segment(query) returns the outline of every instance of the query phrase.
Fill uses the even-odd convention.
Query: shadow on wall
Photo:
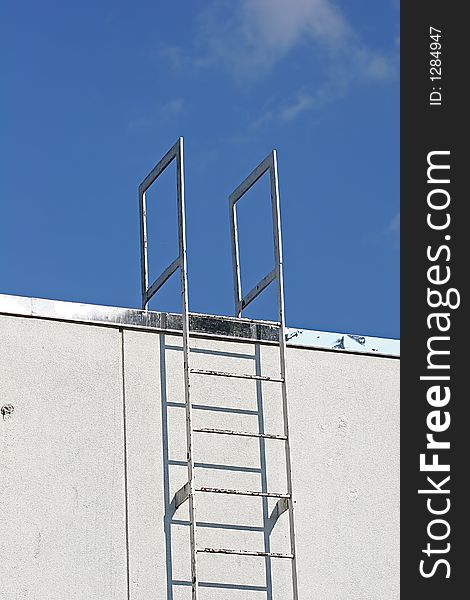
[[[160,358],[161,378],[163,466],[165,515],[164,524],[167,590],[167,600],[174,600],[174,588],[181,586],[191,587],[191,580],[174,579],[173,554],[173,532],[175,526],[188,528],[188,546],[189,544],[189,521],[176,518],[175,490],[170,491],[170,468],[187,466],[187,462],[170,459],[169,440],[169,407],[185,410],[185,403],[168,402],[166,351],[182,351],[182,347],[165,344],[165,334],[160,334]],[[262,526],[255,527],[250,524],[209,522],[196,521],[198,530],[205,529],[255,532],[263,536],[264,544],[264,552],[271,552],[271,533],[277,518],[269,514],[268,498],[258,498],[262,505]],[[206,469],[218,471],[228,471],[257,473],[260,480],[259,491],[268,492],[266,440],[259,437],[259,468],[230,465],[198,462],[195,455],[196,478],[198,469]],[[229,590],[264,592],[266,600],[273,600],[272,573],[272,559],[264,556],[264,585],[256,585],[210,581],[199,581],[199,587]],[[257,417],[258,429],[256,433],[265,433],[262,381],[256,381],[256,409],[249,411],[242,409],[192,403],[193,413],[204,411],[245,414],[250,413],[253,417]],[[261,375],[261,358],[259,345],[255,345],[254,354],[244,354],[197,349],[191,349],[191,353],[199,353],[253,361],[256,375]],[[224,565],[220,564],[220,572],[224,571]],[[224,555],[220,555],[219,561],[224,561]],[[236,504],[236,496],[232,502]]]

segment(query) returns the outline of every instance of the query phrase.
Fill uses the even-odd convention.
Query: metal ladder
[[[284,308],[283,267],[277,165],[277,158],[275,150],[245,179],[229,197],[235,303],[235,317],[241,317],[244,309],[273,281],[277,281],[278,320],[275,324],[279,333],[280,373],[279,378],[250,374],[243,374],[190,368],[189,321],[186,247],[183,137],[179,139],[147,176],[139,187],[142,293],[142,309],[147,310],[149,301],[179,267],[180,272],[182,303],[182,325],[187,453],[187,482],[175,494],[175,510],[187,500],[189,504],[192,600],[199,600],[199,588],[197,558],[200,553],[287,559],[292,563],[292,599],[298,600],[298,589],[295,544],[294,505],[292,490],[291,461],[289,436],[286,374],[286,346]],[[193,433],[198,433],[279,440],[284,443],[287,486],[287,493],[281,493],[195,486]],[[283,435],[208,428],[194,428],[192,424],[192,408],[190,386],[190,375],[246,379],[280,384],[282,392]],[[278,499],[270,518],[273,525],[284,512],[288,511],[289,521],[290,553],[268,552],[197,546],[196,497],[197,493],[224,494]],[[270,178],[275,268],[255,286],[246,296],[242,296],[236,209],[236,203],[268,170]],[[146,192],[172,161],[176,161],[179,255],[149,287],[148,278],[148,253],[146,211]]]

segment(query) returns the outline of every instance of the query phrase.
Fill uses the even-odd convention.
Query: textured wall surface
[[[74,324],[0,316],[0,404],[12,404],[14,412],[0,421],[0,598],[7,600],[79,599],[124,600],[126,596],[125,508],[123,451],[124,443],[122,422],[123,412],[121,362],[121,337],[119,331]]]
[[[1,485],[0,506],[0,598],[16,599],[190,600],[189,536],[187,502],[175,512],[173,497],[186,478],[181,337],[154,332],[0,315],[0,405],[11,404],[15,411],[0,418]],[[399,360],[393,358],[289,347],[288,352],[288,380],[300,596],[304,600],[386,600],[399,598]],[[283,442],[194,433],[197,485],[286,492]],[[195,426],[283,433],[279,384],[192,375],[192,393]],[[288,553],[287,513],[283,514],[271,532],[269,516],[275,504],[273,499],[197,494],[198,545]],[[290,600],[289,560],[200,554],[201,599]],[[192,367],[277,376],[279,367],[275,347],[202,338],[193,340]]]

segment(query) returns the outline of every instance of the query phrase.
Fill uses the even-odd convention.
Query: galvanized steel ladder
[[[142,306],[146,311],[150,299],[179,267],[180,272],[182,303],[182,325],[187,451],[187,482],[175,495],[175,510],[188,499],[189,506],[192,600],[199,600],[197,556],[201,553],[250,556],[291,560],[292,567],[292,599],[299,600],[298,591],[295,544],[294,509],[288,417],[286,374],[286,347],[284,303],[282,245],[281,234],[277,162],[275,150],[245,179],[229,197],[235,303],[235,315],[240,318],[244,309],[273,281],[277,281],[278,321],[274,324],[279,331],[280,374],[279,378],[250,374],[243,374],[190,368],[188,288],[187,279],[183,140],[181,137],[147,176],[139,187],[142,290]],[[284,443],[287,486],[287,492],[283,493],[206,487],[195,487],[193,436],[194,432],[210,434],[259,438],[278,440]],[[284,553],[201,547],[197,546],[196,503],[196,493],[213,493],[278,499],[270,518],[274,524],[281,515],[288,510],[289,520],[290,553]],[[197,428],[192,427],[192,408],[190,388],[190,374],[201,376],[238,378],[280,384],[282,392],[283,434],[255,433],[225,429]],[[269,170],[272,210],[275,268],[246,295],[242,296],[236,206],[236,202]],[[148,254],[146,208],[146,192],[159,176],[176,159],[179,255],[149,287],[148,278]]]

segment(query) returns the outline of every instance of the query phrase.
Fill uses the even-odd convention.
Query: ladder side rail
[[[189,310],[188,295],[186,235],[185,210],[184,177],[184,158],[183,139],[179,137],[179,147],[176,159],[177,163],[178,226],[180,270],[182,305],[182,327],[185,397],[186,432],[189,506],[190,535],[192,600],[198,600],[197,554],[196,549],[196,513],[194,487],[194,477],[192,412],[190,386]]]
[[[230,198],[230,206],[229,204],[231,239],[232,256],[233,278],[235,311],[235,317],[240,317],[242,310],[241,306],[242,302],[241,287],[240,264],[238,234],[238,229],[236,207],[236,202],[238,198]]]
[[[291,553],[293,557],[291,564],[292,570],[293,599],[298,600],[297,559],[296,554],[293,485],[292,487],[292,464],[290,446],[289,423],[288,408],[286,355],[287,351],[286,342],[284,288],[282,239],[280,213],[280,201],[277,162],[277,153],[273,149],[272,156],[272,163],[270,171],[270,180],[272,207],[273,227],[275,260],[277,273],[278,319],[280,324],[279,333],[281,384],[283,419],[285,442],[285,457],[287,474],[289,527]]]
[[[189,306],[188,298],[187,257],[185,207],[184,164],[184,151],[183,140],[181,136],[174,145],[156,165],[139,186],[141,264],[142,309],[147,310],[149,300],[164,284],[179,267],[180,274],[182,313],[182,329],[184,380],[188,482],[175,496],[175,502],[178,506],[187,498],[189,502],[192,600],[198,600],[198,586],[196,540],[196,518],[194,488],[194,478],[192,413],[190,387]],[[179,255],[160,275],[149,287],[146,192],[164,170],[174,161],[176,161],[176,175]]]
[[[277,286],[278,320],[279,324],[280,378],[282,394],[283,430],[285,441],[285,458],[288,492],[288,499],[283,499],[283,504],[278,504],[273,512],[274,520],[287,509],[289,516],[289,531],[292,561],[292,580],[293,600],[299,600],[298,588],[295,539],[294,503],[292,491],[292,466],[290,446],[286,374],[286,338],[284,292],[283,269],[282,236],[281,231],[279,190],[277,160],[277,154],[274,149],[232,193],[229,198],[234,286],[235,316],[241,317],[244,308],[258,296],[272,281],[276,280]],[[238,233],[236,214],[236,203],[269,169],[271,200],[275,266],[272,272],[265,276],[244,298],[242,293]]]
[[[141,259],[141,289],[142,309],[146,310],[148,303],[147,299],[148,279],[148,248],[147,225],[146,195],[139,185],[139,202],[140,224],[140,237]]]

